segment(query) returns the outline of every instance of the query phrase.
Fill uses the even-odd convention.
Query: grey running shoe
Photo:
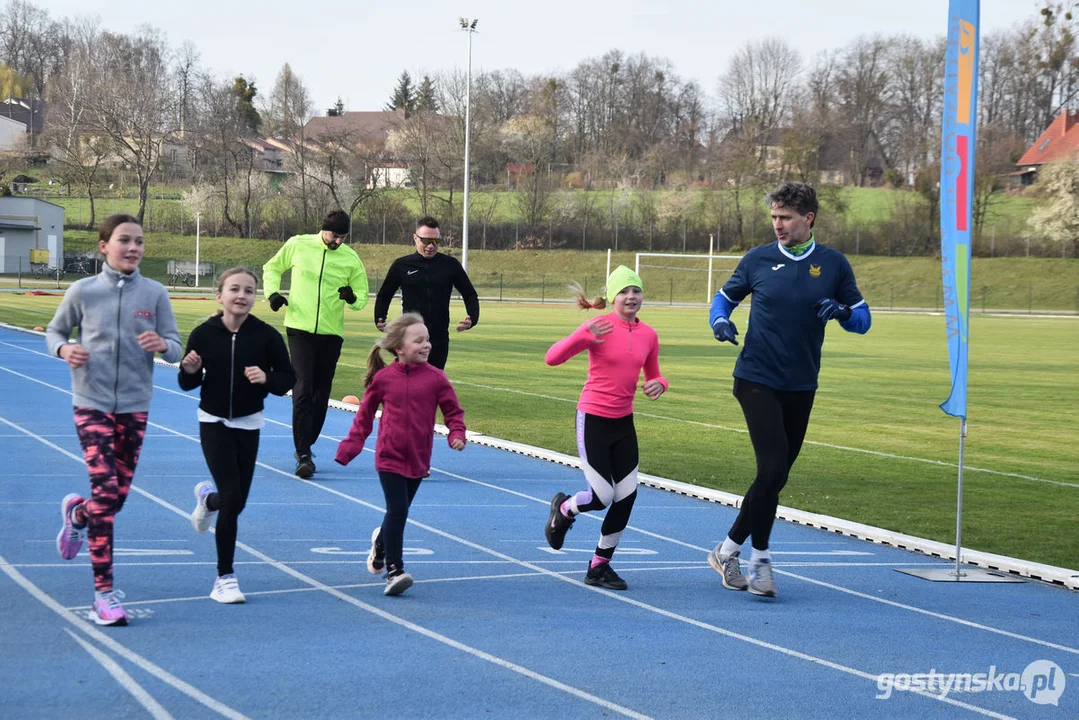
[[[627,584],[610,566],[610,564],[605,562],[595,567],[590,566],[586,574],[585,580],[585,584],[615,590],[627,590]]]
[[[386,579],[386,584],[383,595],[390,596],[400,595],[413,585],[413,579],[411,575],[400,569],[394,569],[387,574]]]
[[[764,597],[776,597],[776,588],[773,575],[773,570],[770,560],[765,559],[756,562],[750,563],[748,577],[748,589],[751,594]]]
[[[215,511],[209,510],[207,503],[208,495],[215,491],[213,484],[207,481],[203,481],[194,486],[194,494],[196,498],[196,505],[191,515],[191,521],[196,532],[204,532],[208,530],[212,522],[212,516]]]
[[[721,575],[723,586],[729,590],[742,591],[747,589],[748,584],[740,569],[739,556],[740,558],[740,550],[730,554],[723,554],[719,551],[721,546],[717,545],[708,555],[708,563],[715,571]]]
[[[551,503],[549,519],[545,528],[546,539],[552,549],[560,550],[563,545],[566,533],[574,523],[576,519],[565,517],[560,510],[561,504],[569,498],[566,494],[559,492],[554,497]]]

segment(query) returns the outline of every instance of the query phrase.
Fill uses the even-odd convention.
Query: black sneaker
[[[604,563],[595,567],[590,566],[586,574],[585,580],[585,584],[615,590],[626,590],[628,586],[626,582],[611,568],[609,563]]]
[[[560,509],[561,504],[569,498],[566,494],[559,492],[554,497],[551,503],[550,515],[545,530],[546,538],[551,548],[557,550],[562,549],[566,533],[575,522],[575,518],[568,518],[563,515]]]
[[[315,472],[315,465],[312,459],[312,455],[308,453],[306,454],[298,454],[295,474],[302,479],[310,478]]]

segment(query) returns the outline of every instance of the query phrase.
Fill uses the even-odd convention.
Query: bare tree
[[[59,70],[61,63],[61,29],[59,24],[51,20],[47,11],[37,7],[26,0],[10,0],[0,20],[0,59],[18,72],[32,77],[34,96],[38,98],[44,97],[47,82],[52,75]]]
[[[911,178],[916,170],[932,160],[940,151],[940,122],[945,46],[942,40],[924,41],[910,37],[891,38],[889,55],[886,62],[892,86],[889,118],[881,133],[883,141],[890,151],[890,161],[902,170],[905,178]]]
[[[87,20],[79,20],[68,24],[67,33],[69,38],[68,59],[64,69],[50,80],[48,96],[51,109],[45,141],[56,150],[54,155],[61,170],[61,175],[68,185],[76,184],[85,191],[89,200],[89,215],[86,228],[95,227],[95,185],[102,162],[112,153],[113,143],[108,137],[95,134],[91,115],[93,111],[91,101],[97,94],[104,92],[98,61],[100,34],[95,22]]]
[[[869,38],[859,38],[846,48],[838,73],[838,91],[841,109],[847,122],[851,152],[849,169],[852,176],[858,178],[858,185],[865,185],[867,178],[867,158],[873,142],[873,136],[884,124],[891,92],[893,88],[887,68],[886,55],[888,43],[881,35]]]
[[[1040,92],[1038,106],[1041,111],[1043,126],[1049,124],[1062,108],[1068,107],[1075,97],[1079,84],[1079,59],[1076,55],[1076,24],[1078,20],[1070,11],[1078,3],[1046,0],[1040,13],[1042,21],[1030,38],[1030,44],[1036,54]]]
[[[523,166],[520,175],[515,203],[520,214],[530,230],[534,231],[537,226],[545,221],[552,208],[553,195],[546,169],[541,163],[545,164],[554,135],[554,129],[549,120],[537,115],[519,116],[504,124],[502,132],[504,143],[510,156]]]
[[[142,222],[148,201],[150,184],[161,163],[163,146],[178,132],[179,115],[176,111],[176,98],[167,61],[169,51],[163,37],[150,27],[144,27],[133,37],[103,33],[100,44],[100,71],[102,75],[101,91],[91,99],[89,116],[95,131],[110,138],[118,155],[136,173],[139,199],[138,220]]]
[[[252,205],[262,172],[261,168],[256,166],[258,140],[253,137],[257,129],[257,123],[251,113],[251,96],[246,90],[253,87],[241,78],[217,82],[206,78],[201,87],[201,105],[204,116],[202,126],[208,158],[208,175],[222,196],[222,211],[224,219],[240,237],[250,236],[252,224]]]
[[[265,130],[272,136],[281,139],[290,149],[289,163],[297,173],[299,180],[303,221],[305,225],[309,222],[310,213],[307,189],[308,171],[308,143],[304,135],[304,128],[311,115],[313,103],[309,92],[300,77],[294,72],[289,64],[285,62],[276,79],[263,112]]]
[[[744,44],[731,60],[728,69],[719,81],[719,94],[724,103],[729,122],[736,131],[748,133],[752,145],[761,145],[761,139],[781,126],[788,115],[791,98],[799,78],[802,65],[799,53],[780,38],[769,38],[765,40]]]

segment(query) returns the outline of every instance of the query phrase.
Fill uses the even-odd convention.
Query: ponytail
[[[595,297],[592,301],[588,300],[583,289],[579,283],[574,282],[569,285],[569,289],[573,292],[578,306],[582,309],[603,309],[607,306],[607,301],[602,295]]]
[[[376,373],[387,366],[382,356],[381,351],[383,347],[380,340],[374,344],[367,358],[367,368],[363,383],[364,388],[367,388],[371,383]]]

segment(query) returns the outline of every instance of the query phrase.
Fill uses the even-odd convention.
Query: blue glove
[[[821,298],[815,302],[813,307],[817,312],[818,317],[825,323],[832,319],[836,319],[843,323],[850,319],[852,312],[851,308],[838,302],[834,299],[828,298]]]
[[[729,342],[737,346],[739,344],[737,339],[738,331],[733,322],[724,317],[718,317],[712,327],[714,335],[717,341],[722,342]]]

